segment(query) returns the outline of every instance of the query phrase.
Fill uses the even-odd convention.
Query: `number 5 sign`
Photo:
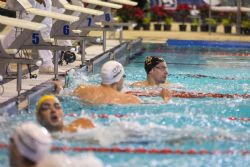
[[[40,43],[40,40],[39,33],[33,33],[32,36],[32,44],[35,44],[36,45]]]

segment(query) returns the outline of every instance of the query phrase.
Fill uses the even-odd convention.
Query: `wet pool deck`
[[[250,36],[240,35],[235,35],[235,26],[233,29],[233,34],[223,34],[223,27],[219,26],[217,29],[217,33],[212,33],[210,34],[206,32],[190,32],[188,25],[188,31],[184,32],[179,32],[178,28],[178,24],[173,24],[172,31],[152,31],[153,27],[151,27],[151,31],[141,31],[143,30],[136,31],[128,30],[123,32],[124,40],[130,40],[135,39],[140,37],[143,38],[143,42],[165,43],[167,39],[197,40],[230,41],[239,41],[250,42]],[[54,75],[40,75],[35,79],[22,79],[22,93],[33,88],[34,87],[52,79],[53,79]],[[16,85],[16,80],[14,80],[3,85],[5,90],[4,93],[0,98],[0,104],[12,98],[17,96]],[[86,59],[92,58],[102,53],[102,45],[94,45],[90,46],[86,49],[87,56],[86,54]],[[79,66],[82,63],[79,61],[74,62],[74,63],[62,66],[59,66],[59,71],[64,72],[72,68]],[[107,40],[107,50],[108,50],[120,44],[119,43],[118,40]],[[102,35],[102,32],[92,32],[89,34],[94,36],[98,35],[98,36]],[[118,33],[116,34],[108,34],[108,37],[118,38]],[[38,70],[32,73],[38,73]],[[28,74],[26,77],[29,78]]]

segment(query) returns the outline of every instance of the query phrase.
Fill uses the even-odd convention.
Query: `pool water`
[[[142,97],[142,99],[150,104],[132,105],[119,105],[85,106],[76,98],[65,95],[59,97],[62,102],[65,113],[70,114],[74,113],[79,116],[84,115],[92,118],[97,126],[94,130],[81,130],[75,134],[63,133],[54,134],[54,145],[58,146],[110,148],[127,148],[131,149],[142,148],[147,150],[154,149],[168,149],[177,152],[177,154],[170,153],[168,154],[135,153],[95,152],[95,155],[103,161],[105,166],[120,167],[128,167],[135,166],[142,167],[155,166],[159,167],[168,166],[199,166],[203,167],[218,166],[246,167],[250,166],[250,154],[242,154],[250,150],[250,120],[240,120],[240,118],[250,118],[250,99],[236,98],[174,98],[167,104],[162,103],[160,97]],[[149,55],[162,56],[167,62],[169,70],[169,74],[168,81],[176,85],[171,88],[173,90],[189,92],[217,93],[230,94],[250,94],[250,56],[241,56],[237,53],[249,54],[250,50],[230,49],[192,48],[169,47],[164,44],[145,44],[146,51],[141,55],[134,59],[131,64],[125,66],[126,77],[125,90],[132,90],[128,85],[139,80],[144,80],[146,75],[143,66],[144,58]],[[27,120],[36,121],[33,114],[34,106],[30,106],[30,112],[21,114],[16,117],[1,117],[0,121],[1,135],[0,143],[7,143],[9,135],[11,130],[22,122]],[[81,83],[88,83],[97,84],[101,81],[98,73],[87,77],[81,70],[75,74],[73,83],[68,91],[71,91],[77,85]],[[7,150],[1,148],[0,153],[0,166],[8,166]],[[181,151],[186,152],[189,150],[206,150],[211,154],[194,154],[178,153]],[[68,151],[67,154],[72,155],[85,153],[80,151]],[[76,118],[69,115],[64,117],[67,123]],[[107,118],[97,117],[105,114]],[[238,118],[238,120],[232,120],[231,117]],[[118,118],[116,114],[121,114]]]

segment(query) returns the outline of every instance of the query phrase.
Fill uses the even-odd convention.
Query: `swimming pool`
[[[249,116],[250,102],[249,98],[174,98],[167,104],[160,103],[161,99],[158,97],[142,97],[144,101],[157,104],[145,104],[134,106],[107,105],[95,107],[84,106],[78,99],[66,96],[62,96],[63,108],[67,114],[85,115],[92,117],[97,125],[96,129],[86,131],[80,131],[74,134],[54,134],[55,138],[54,145],[59,146],[59,150],[63,146],[74,147],[74,150],[67,150],[67,154],[78,155],[84,153],[84,150],[96,150],[95,155],[103,160],[105,165],[115,167],[142,166],[237,166],[250,166],[250,125]],[[168,78],[169,81],[178,85],[172,89],[178,91],[229,94],[250,94],[250,57],[245,55],[249,54],[250,50],[237,48],[219,49],[194,47],[190,48],[182,47],[170,47],[163,44],[145,44],[146,52],[131,61],[133,62],[125,67],[127,78],[125,89],[130,90],[128,86],[132,82],[145,79],[145,73],[143,67],[143,63],[146,56],[151,55],[156,55],[164,57],[167,62],[170,74]],[[30,113],[26,113],[22,114],[17,117],[1,117],[0,121],[1,135],[1,143],[7,143],[10,130],[25,120],[35,120],[32,112],[35,106],[30,106]],[[87,77],[83,77],[84,72],[79,71],[71,87],[84,82],[97,84],[100,80],[99,75],[95,74]],[[0,154],[0,166],[7,166],[7,153],[5,149],[1,149]],[[65,116],[66,122],[75,119],[72,115]]]

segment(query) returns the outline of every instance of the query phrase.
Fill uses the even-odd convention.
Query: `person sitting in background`
[[[62,109],[60,101],[53,95],[43,95],[39,100],[36,105],[36,115],[37,121],[49,131],[52,132],[62,131],[73,132],[77,131],[78,128],[82,128],[86,129],[90,128],[94,128],[94,125],[92,121],[86,118],[80,118],[67,125],[64,125],[64,118],[63,120],[64,114],[63,109]]]
[[[166,79],[168,74],[168,70],[167,65],[164,59],[160,57],[153,56],[149,56],[145,58],[144,67],[147,74],[147,78],[145,81],[141,81],[133,83],[131,86],[136,87],[143,87],[160,86],[169,86],[170,83],[166,81]]]
[[[44,128],[38,125],[31,122],[26,122],[28,123],[23,123],[21,126],[16,129],[10,138],[9,155],[9,162],[11,167],[36,167],[39,162],[49,153],[51,146],[52,140],[51,136],[48,131]]]

